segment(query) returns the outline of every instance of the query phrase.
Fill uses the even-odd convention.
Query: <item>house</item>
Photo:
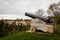
[[[25,24],[30,24],[31,23],[31,19],[19,19],[13,20],[3,19],[4,23],[7,24],[5,23],[12,24],[16,24],[17,25],[23,23],[21,24],[27,25]]]

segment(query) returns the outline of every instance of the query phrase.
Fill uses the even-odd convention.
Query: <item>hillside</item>
[[[0,40],[60,40],[60,25],[57,25],[57,32],[55,32],[55,33],[51,35],[47,35],[34,33],[20,32],[16,33],[15,34],[4,37],[0,38]]]

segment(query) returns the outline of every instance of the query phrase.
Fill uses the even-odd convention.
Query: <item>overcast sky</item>
[[[29,18],[30,17],[26,17],[25,14],[24,16],[25,12],[35,13],[38,9],[44,8],[42,9],[47,10],[50,4],[59,2],[59,0],[0,0],[0,19],[3,19],[1,18],[6,19],[10,19],[23,18],[23,19],[25,18]]]

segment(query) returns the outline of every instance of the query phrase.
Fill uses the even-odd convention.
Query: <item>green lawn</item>
[[[15,34],[4,37],[0,38],[0,40],[60,40],[60,25],[57,25],[57,32],[53,33],[55,34],[49,35],[39,34],[35,33],[31,33],[23,32],[15,33]]]

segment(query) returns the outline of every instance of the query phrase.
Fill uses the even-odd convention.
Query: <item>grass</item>
[[[60,40],[60,25],[57,25],[57,32],[55,32],[55,33],[51,35],[47,35],[34,33],[20,32],[16,33],[15,34],[4,37],[0,38],[0,40]]]

